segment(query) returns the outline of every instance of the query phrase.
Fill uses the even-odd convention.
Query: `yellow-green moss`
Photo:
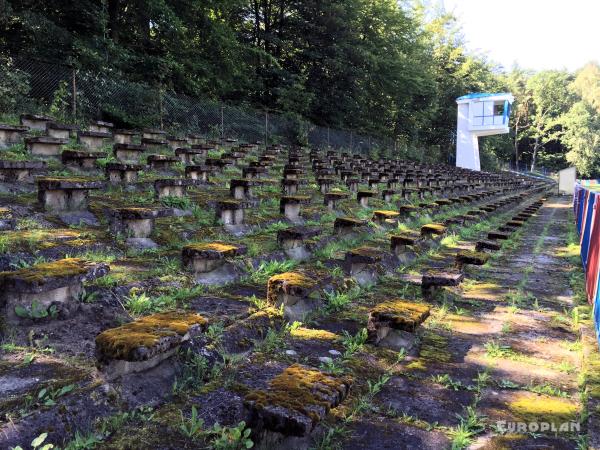
[[[267,391],[256,390],[249,393],[246,397],[246,401],[253,402],[260,407],[275,406],[299,412],[309,417],[316,423],[320,418],[316,410],[322,407],[327,411],[333,406],[325,399],[337,396],[344,397],[345,391],[352,381],[347,377],[335,377],[324,373],[318,370],[295,364],[287,368],[270,382]]]
[[[483,448],[483,450],[509,450],[514,449],[519,447],[518,443],[526,439],[526,436],[521,434],[508,434],[500,436],[492,436],[487,444]]]
[[[409,331],[413,330],[429,316],[430,312],[430,307],[426,305],[417,303],[409,302],[399,299],[380,303],[371,309],[371,315],[384,320],[392,322],[392,327],[404,329]]]
[[[79,177],[41,177],[36,179],[39,181],[44,182],[59,182],[80,183],[84,183],[92,181],[98,181],[91,178]]]
[[[441,362],[451,362],[452,356],[448,348],[448,339],[441,335],[436,334],[432,332],[428,332],[424,334],[420,350],[420,356],[424,361]]]
[[[291,330],[291,335],[293,338],[305,340],[313,340],[334,341],[339,339],[339,336],[331,332],[326,330],[305,328],[303,327],[299,327]]]
[[[575,420],[578,410],[577,405],[566,399],[556,397],[552,397],[530,393],[517,394],[517,397],[508,404],[508,408],[516,415],[520,418],[526,421],[541,421],[557,423],[564,423],[570,421]]]
[[[350,250],[349,253],[353,255],[377,259],[381,258],[382,253],[380,249],[373,247],[363,246]]]
[[[317,284],[317,280],[307,274],[299,272],[287,272],[275,275],[269,278],[267,285],[267,294],[269,302],[272,304],[276,303],[277,299],[277,292],[280,287],[285,285],[298,287],[307,290],[313,289]]]
[[[489,260],[489,255],[485,253],[471,250],[462,250],[457,253],[457,260],[462,261],[474,261],[480,264],[484,264]]]
[[[187,248],[198,251],[215,251],[220,253],[224,253],[233,252],[238,250],[237,246],[220,242],[212,242],[210,243],[205,243],[191,244],[184,246]]]
[[[9,277],[12,279],[18,279],[28,283],[43,282],[49,278],[60,277],[67,277],[80,275],[86,273],[89,267],[85,261],[78,258],[67,258],[47,263],[42,263],[35,265],[30,268],[9,272],[0,272],[0,278]]]
[[[203,317],[195,313],[165,312],[144,317],[116,328],[105,330],[96,337],[96,346],[102,355],[117,359],[126,359],[136,349],[142,347],[150,348],[158,343],[161,338],[178,335],[183,336],[195,325],[206,326],[207,320]]]
[[[421,229],[421,233],[422,235],[427,234],[443,235],[446,231],[446,227],[444,225],[440,224],[433,223],[431,224],[427,224],[422,226]]]
[[[387,210],[377,210],[373,212],[374,216],[374,217],[393,218],[394,218],[400,215],[400,213],[395,211]]]

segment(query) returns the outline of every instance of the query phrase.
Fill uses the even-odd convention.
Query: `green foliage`
[[[191,200],[187,197],[179,197],[167,196],[160,199],[163,206],[186,210],[192,209],[192,204]]]
[[[58,87],[55,91],[53,97],[49,110],[51,117],[55,118],[62,121],[66,120],[68,115],[69,99],[69,92],[67,88],[67,81],[62,80],[59,84]]]
[[[359,286],[353,288],[346,291],[325,292],[325,297],[327,302],[326,307],[327,311],[331,312],[335,312],[340,311],[344,309],[348,306],[350,302],[359,297],[362,291]]]
[[[212,441],[212,448],[216,450],[234,450],[249,449],[254,446],[254,442],[250,439],[251,429],[246,427],[246,423],[242,420],[238,425],[231,427],[223,427],[217,423],[213,427],[211,431],[215,437]]]
[[[217,450],[239,450],[252,448],[254,444],[250,437],[251,429],[246,427],[246,423],[243,421],[232,427],[222,427],[219,423],[215,423],[212,428],[204,430],[204,420],[198,417],[198,413],[196,407],[192,406],[191,416],[188,418],[184,417],[183,412],[180,411],[180,415],[181,421],[179,426],[179,430],[183,435],[189,439],[195,440],[199,438],[203,438],[210,442],[210,448]]]
[[[13,60],[0,54],[0,112],[8,112],[15,111],[17,107],[22,108],[26,96],[29,92],[29,81],[26,73],[15,68]]]
[[[294,260],[285,260],[283,261],[275,261],[261,262],[258,268],[251,273],[248,278],[251,282],[259,284],[263,284],[267,282],[270,277],[277,274],[286,272],[291,270],[297,266],[298,262]]]
[[[344,334],[342,341],[342,345],[344,346],[345,350],[343,357],[347,359],[353,356],[357,352],[361,350],[366,342],[368,337],[367,328],[362,328],[357,334],[353,336],[349,334],[345,329]]]
[[[15,306],[14,311],[17,316],[21,318],[36,319],[41,319],[49,317],[53,318],[57,318],[58,312],[57,308],[54,304],[47,308],[43,307],[42,305],[35,301],[34,300],[30,306],[31,307],[27,307],[19,305]]]
[[[184,412],[180,411],[181,422],[179,426],[179,430],[183,435],[189,439],[194,439],[198,437],[202,432],[204,425],[204,420],[198,417],[198,413],[196,407],[192,405],[191,416],[188,418],[184,417],[183,413]]]

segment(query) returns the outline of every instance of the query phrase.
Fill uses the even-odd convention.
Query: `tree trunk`
[[[518,128],[519,130],[518,124],[518,120],[515,126],[514,146],[515,156],[515,160],[516,170],[518,173],[519,169],[519,160],[518,141]]]
[[[535,169],[535,167],[537,152],[540,146],[538,137],[535,138],[535,139],[531,167],[530,171],[533,172]]]

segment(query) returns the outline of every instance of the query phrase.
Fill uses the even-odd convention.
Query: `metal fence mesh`
[[[62,119],[82,123],[92,120],[107,120],[124,123],[134,127],[145,127],[162,128],[174,134],[195,133],[211,138],[225,136],[252,142],[283,143],[291,144],[303,141],[314,147],[344,148],[353,151],[366,152],[376,149],[394,149],[394,142],[391,138],[363,135],[350,131],[318,126],[294,116],[231,105],[216,101],[194,98],[151,86],[101,74],[78,70],[66,65],[35,60],[16,58],[14,62],[14,67],[27,75],[29,86],[29,101],[20,102],[15,113],[49,112],[53,106],[53,114]]]

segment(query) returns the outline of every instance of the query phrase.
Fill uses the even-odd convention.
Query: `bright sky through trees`
[[[597,22],[600,15],[600,0],[443,0],[446,11],[457,14],[470,49],[480,51],[488,55],[490,59],[501,64],[509,70],[516,61],[521,67],[535,70],[560,69],[576,70],[591,61],[600,61],[600,30]]]

